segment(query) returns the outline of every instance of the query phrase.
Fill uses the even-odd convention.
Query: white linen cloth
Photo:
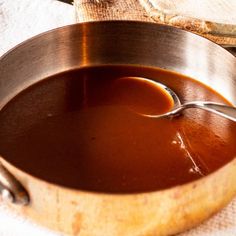
[[[0,0],[0,56],[19,43],[33,36],[50,29],[65,25],[75,23],[74,10],[72,6],[53,0]],[[180,235],[182,236],[236,236],[236,197],[227,207],[207,221],[195,228]],[[52,232],[25,219],[22,216],[13,214],[6,206],[0,204],[0,236],[63,236],[63,234]],[[113,236],[111,235],[103,235],[106,236]]]

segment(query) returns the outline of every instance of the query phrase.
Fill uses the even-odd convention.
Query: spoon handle
[[[182,110],[190,108],[197,108],[209,111],[214,113],[231,120],[236,122],[236,108],[231,106],[228,106],[223,104],[211,102],[196,101],[194,102],[190,102],[186,103],[181,106]]]

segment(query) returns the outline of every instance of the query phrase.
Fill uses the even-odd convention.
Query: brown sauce
[[[227,103],[225,99],[206,86],[194,80],[172,72],[149,68],[125,66],[103,66],[99,67],[84,68],[56,75],[32,86],[19,94],[6,105],[0,113],[0,155],[13,164],[30,174],[47,181],[68,187],[85,190],[115,193],[127,193],[153,191],[185,183],[197,179],[214,171],[234,158],[236,151],[236,124],[211,113],[197,109],[186,110],[182,116],[172,119],[153,119],[142,116],[138,113],[155,114],[168,111],[173,105],[172,100],[161,90],[151,83],[145,81],[126,78],[132,76],[146,77],[164,83],[178,94],[182,102],[197,100],[208,100]]]

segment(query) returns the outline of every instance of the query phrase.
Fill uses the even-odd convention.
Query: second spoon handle
[[[187,109],[190,108],[198,108],[212,112],[226,118],[236,122],[236,108],[234,107],[218,103],[210,102],[196,101],[194,102],[190,102],[186,103],[181,106],[181,110]]]

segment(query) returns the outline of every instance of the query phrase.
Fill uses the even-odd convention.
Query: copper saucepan
[[[208,85],[220,93],[232,103],[236,105],[236,60],[233,55],[214,43],[199,36],[176,28],[149,23],[118,21],[86,23],[72,25],[50,31],[35,37],[19,45],[3,56],[0,60],[0,109],[22,90],[47,77],[61,72],[86,66],[109,64],[126,64],[159,67],[175,71],[192,77]],[[47,227],[73,235],[115,236],[126,235],[168,235],[180,232],[196,225],[213,214],[228,203],[236,193],[236,159],[227,164],[217,171],[199,180],[186,184],[157,192],[134,194],[99,194],[83,191],[70,189],[49,183],[27,174],[10,163],[2,156],[0,168],[0,191],[3,199],[10,201],[9,206]]]

